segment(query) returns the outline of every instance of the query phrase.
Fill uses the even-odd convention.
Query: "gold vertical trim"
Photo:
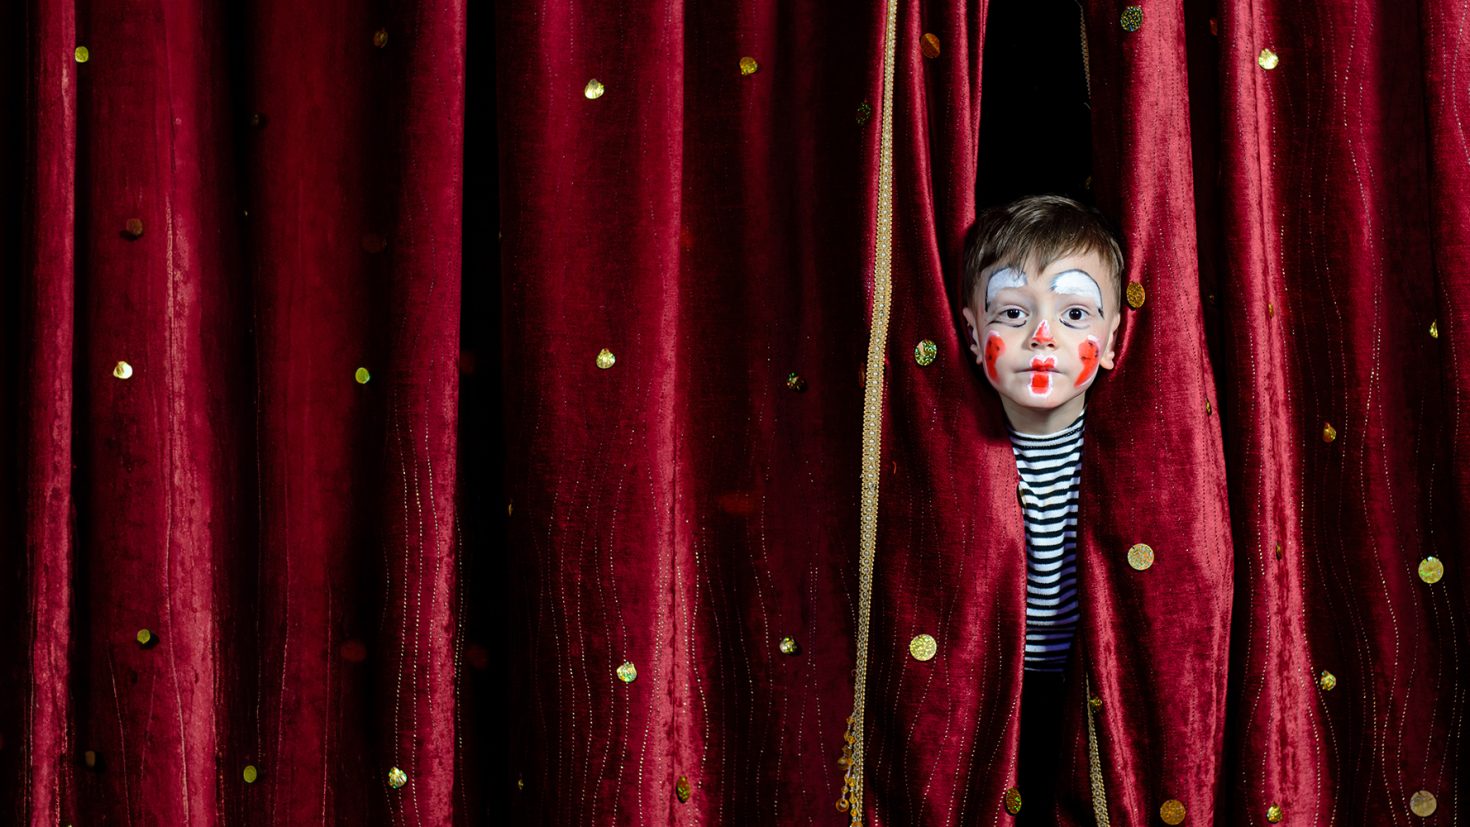
[[[1110,827],[1110,823],[1099,749],[1094,720],[1094,712],[1091,700],[1090,679],[1085,678],[1085,689],[1083,701],[1086,717],[1089,759],[1089,767],[1090,789],[1096,825],[1100,827]]]
[[[861,826],[864,785],[864,720],[873,573],[877,534],[884,390],[884,365],[892,290],[893,137],[893,98],[898,0],[888,0],[884,38],[884,62],[873,276],[874,280],[869,343],[867,354],[862,443],[861,476],[858,622],[853,713],[851,781],[847,796],[852,827]]]

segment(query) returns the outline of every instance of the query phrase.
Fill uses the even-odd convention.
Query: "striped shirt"
[[[1046,435],[1028,435],[1009,430],[1020,478],[1020,497],[1023,508],[1027,546],[1027,588],[1024,669],[1028,671],[1061,672],[1064,668],[1079,618],[1075,549],[1084,420],[1081,414],[1074,423],[1061,431]]]

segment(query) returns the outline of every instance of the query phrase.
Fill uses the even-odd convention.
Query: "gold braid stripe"
[[[1092,802],[1097,827],[1110,827],[1110,823],[1099,750],[1094,721],[1094,712],[1091,701],[1090,680],[1085,681],[1084,704],[1086,716],[1089,758],[1089,771]]]
[[[898,0],[888,0],[884,40],[884,64],[875,238],[874,280],[869,345],[867,353],[861,467],[860,536],[858,619],[852,734],[851,787],[846,796],[852,826],[858,827],[862,822],[865,693],[867,674],[873,574],[877,532],[885,378],[884,365],[892,290],[893,164],[893,96],[895,69],[895,47]]]

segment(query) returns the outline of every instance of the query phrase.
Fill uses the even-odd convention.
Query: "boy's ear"
[[[962,309],[962,314],[966,321],[971,338],[970,347],[971,352],[975,355],[977,364],[981,361],[981,352],[979,347],[978,336],[979,323],[974,313],[971,308],[966,307]]]
[[[1103,355],[1099,360],[1099,364],[1103,369],[1112,370],[1115,364],[1115,344],[1122,317],[1121,311],[1111,319]]]

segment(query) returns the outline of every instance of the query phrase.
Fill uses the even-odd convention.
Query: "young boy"
[[[962,299],[971,349],[988,382],[998,391],[1007,418],[1020,481],[1027,549],[1026,625],[1018,786],[1025,803],[1017,821],[1024,824],[1053,824],[1057,746],[1065,669],[1079,617],[1075,546],[1086,392],[1101,370],[1114,367],[1114,340],[1121,318],[1124,266],[1120,244],[1099,212],[1061,196],[1034,196],[985,212],[977,221],[966,250]]]

